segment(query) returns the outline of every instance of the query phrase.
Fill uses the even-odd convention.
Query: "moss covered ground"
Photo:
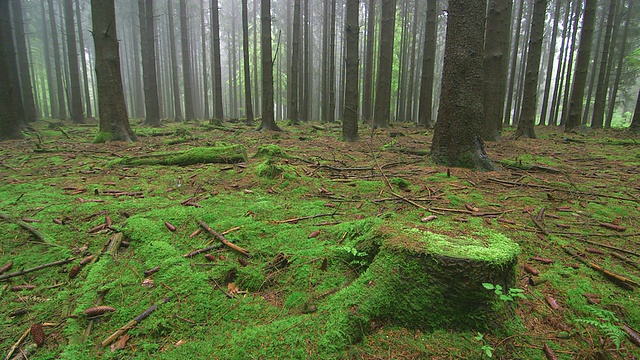
[[[339,124],[319,131],[310,124],[284,127],[285,132],[257,132],[239,123],[225,123],[225,128],[192,122],[164,125],[160,128],[134,127],[140,142],[92,144],[96,131],[91,127],[66,125],[64,134],[39,125],[24,140],[0,143],[0,265],[13,264],[4,275],[69,258],[68,262],[0,280],[0,348],[4,357],[32,324],[44,324],[45,342],[29,359],[173,359],[196,358],[225,359],[450,359],[454,358],[543,359],[545,344],[561,359],[603,358],[620,359],[640,357],[640,351],[623,330],[624,325],[640,331],[639,289],[640,185],[640,140],[620,130],[596,131],[585,137],[551,128],[538,128],[539,140],[515,140],[509,128],[502,141],[485,145],[500,171],[480,172],[436,166],[427,159],[431,131],[395,123],[393,129],[361,130],[361,142],[339,142]],[[496,269],[507,265],[510,256],[516,256],[514,283],[496,277],[494,285],[520,289],[526,298],[506,298],[477,285],[477,294],[451,296],[466,285],[452,280],[446,295],[429,286],[435,277],[424,271],[438,261],[435,255],[491,260]],[[226,164],[183,158],[213,148],[239,149],[240,158]],[[185,166],[124,163],[129,159],[150,158],[181,152]],[[109,345],[101,346],[105,339],[155,304],[155,310]],[[250,254],[246,256],[226,246],[200,227],[199,220]],[[99,304],[117,309],[89,320],[83,310]],[[114,255],[104,251],[112,238],[120,232],[125,242]],[[481,304],[474,313],[466,306],[469,297]],[[451,313],[423,310],[439,306],[450,309]],[[34,341],[28,335],[15,352]],[[593,268],[590,263],[609,271],[609,276]],[[190,252],[205,248],[210,250],[186,257]],[[79,265],[90,254],[95,259]]]

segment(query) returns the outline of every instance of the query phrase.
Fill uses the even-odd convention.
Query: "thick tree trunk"
[[[504,88],[506,81],[506,76],[504,63],[508,62],[508,55],[503,52],[505,48],[504,43],[508,43],[510,24],[509,0],[491,0],[489,3],[489,9],[487,21],[486,38],[484,53],[484,69],[485,83],[484,98],[485,118],[481,125],[482,137],[485,141],[496,141],[500,139],[499,126],[502,122],[504,101]]]
[[[203,111],[203,115],[205,119],[209,119],[210,117],[208,89],[209,85],[208,84],[207,62],[206,41],[206,36],[205,19],[204,17],[206,10],[205,6],[206,2],[201,2],[201,12],[200,16],[201,24],[201,50],[202,72],[203,92],[202,101]]]
[[[639,91],[633,116],[632,121],[630,125],[629,130],[635,133],[640,133],[640,91]]]
[[[547,0],[536,0],[535,4],[531,29],[527,61],[527,65],[521,113],[516,133],[516,137],[536,138],[534,128],[536,117],[536,109],[538,89],[539,70],[541,59],[541,54],[545,20]]]
[[[571,101],[568,118],[565,124],[565,132],[570,132],[581,124],[581,117],[583,105],[583,101],[587,72],[591,54],[591,46],[595,16],[597,5],[597,0],[586,0],[585,9],[577,61],[575,77],[572,88]]]
[[[220,32],[219,13],[218,4],[218,0],[212,0],[211,9],[212,37],[212,63],[213,71],[212,75],[213,82],[212,86],[213,94],[213,117],[221,122],[224,118],[222,94],[222,76],[221,67]]]
[[[390,117],[391,84],[393,59],[396,5],[396,0],[382,0],[381,15],[380,38],[380,44],[378,65],[374,114],[374,124],[376,127],[383,128],[389,127]]]
[[[626,18],[622,37],[620,40],[620,48],[619,52],[615,78],[611,92],[610,97],[608,110],[605,125],[605,126],[610,128],[616,104],[616,99],[622,71],[623,64],[626,54],[626,48],[630,22],[631,22],[632,7],[635,0],[629,0],[627,8]]]
[[[185,121],[193,120],[195,118],[193,104],[193,92],[191,80],[192,73],[191,68],[191,52],[189,34],[188,20],[186,4],[186,0],[180,0],[179,4],[180,12],[181,49],[182,53],[182,61],[183,77],[184,93]]]
[[[175,40],[175,36],[174,15],[172,5],[173,0],[167,0],[168,12],[169,42],[169,48],[171,68],[171,84],[173,96],[174,110],[174,121],[182,121],[182,110],[180,100],[180,92],[178,72],[179,72],[179,65],[177,59]]]
[[[82,99],[80,87],[80,81],[78,59],[78,53],[76,43],[73,4],[73,0],[64,0],[65,26],[67,41],[67,50],[69,66],[70,86],[70,102],[71,118],[74,123],[84,123],[85,121],[83,111]]]
[[[300,40],[301,0],[295,0],[294,4],[293,19],[291,61],[291,68],[290,70],[291,78],[288,83],[290,89],[288,92],[289,97],[288,104],[289,120],[292,125],[297,125],[299,122],[298,99],[299,89],[299,62]]]
[[[135,133],[131,130],[126,110],[120,66],[119,45],[116,30],[116,22],[114,0],[91,0],[92,11],[93,33],[95,48],[95,64],[97,83],[100,124],[100,132],[93,142],[103,142],[109,140],[120,140],[129,142],[137,140]]]
[[[612,60],[611,36],[613,29],[618,0],[610,0],[610,5],[608,11],[606,28],[604,38],[604,43],[601,56],[596,89],[595,100],[593,111],[593,115],[591,123],[591,128],[602,128],[604,123],[604,115],[607,93],[608,87],[609,89],[610,69],[609,65]]]
[[[4,52],[0,56],[3,56],[9,72],[9,81],[12,88],[12,97],[10,98],[13,102],[13,107],[17,120],[21,127],[25,126],[26,122],[25,111],[20,90],[20,86],[19,69],[17,61],[16,50],[10,16],[10,5],[8,1],[0,1],[0,17],[2,20],[3,32]]]
[[[540,124],[544,125],[548,124],[548,111],[549,99],[551,92],[551,83],[553,76],[553,72],[555,61],[555,55],[557,32],[561,14],[561,0],[555,0],[555,9],[553,13],[553,26],[550,39],[548,60],[544,91],[542,99],[542,105],[540,119]]]
[[[17,53],[17,63],[19,72],[20,84],[20,88],[18,94],[21,94],[24,110],[26,123],[36,121],[38,117],[34,98],[28,58],[23,16],[22,11],[21,1],[14,0],[12,2],[13,18],[15,41],[15,45]]]
[[[86,110],[86,117],[93,117],[91,95],[89,89],[90,84],[88,78],[88,70],[87,63],[85,53],[84,35],[83,34],[80,6],[80,0],[75,0],[75,7],[77,20],[78,36],[78,41],[81,49],[80,54],[82,70],[83,79],[82,83],[83,83],[84,94]]]
[[[433,122],[432,116],[433,102],[434,72],[435,66],[435,58],[437,35],[437,12],[436,0],[427,1],[427,11],[425,27],[423,59],[420,90],[419,121],[420,125],[426,127],[433,127]]]
[[[259,130],[267,130],[282,131],[275,122],[274,113],[274,106],[273,67],[271,36],[271,11],[270,0],[261,0],[261,37],[262,59],[262,121]]]
[[[375,0],[369,0],[368,4],[367,27],[364,74],[363,89],[362,118],[366,121],[371,121],[373,117],[373,109],[372,105],[373,101],[373,82],[374,46],[375,36],[376,4]]]
[[[336,47],[336,0],[331,0],[331,5],[329,23],[329,53],[327,54],[328,58],[328,88],[327,109],[326,116],[321,120],[328,122],[335,122],[336,100],[336,63],[335,59]]]
[[[0,15],[0,141],[15,139],[21,139],[23,136],[20,129],[21,125],[18,119],[13,98],[18,95],[15,91],[13,84],[10,78],[10,74],[11,70],[6,60],[5,54],[9,50],[6,46],[6,37],[5,30],[8,26],[8,11],[4,15]],[[0,5],[0,10],[8,8],[8,4]]]
[[[248,9],[247,0],[242,0],[243,43],[243,54],[244,76],[245,103],[246,113],[246,118],[245,123],[248,125],[253,125],[254,121],[253,107],[252,102],[250,69],[249,56],[249,46],[248,13]]]
[[[60,114],[56,88],[56,79],[53,74],[52,65],[52,59],[49,40],[51,37],[48,32],[46,26],[47,22],[46,20],[45,1],[40,1],[40,7],[42,19],[41,26],[41,35],[43,42],[43,49],[48,93],[49,97],[50,113],[50,118],[58,118]]]
[[[470,2],[461,2],[453,1],[449,3],[449,15],[446,36],[445,55],[439,113],[434,132],[431,149],[431,158],[435,163],[447,166],[465,167],[483,170],[493,170],[493,165],[484,152],[483,143],[480,137],[480,125],[484,118],[483,95],[484,88],[483,69],[484,36],[486,4],[486,0],[477,0]]]
[[[156,72],[155,39],[153,8],[153,0],[138,0],[139,18],[140,25],[141,53],[143,76],[144,100],[146,112],[144,123],[151,126],[159,126],[160,122],[157,81]]]
[[[359,0],[347,0],[346,6],[345,27],[346,51],[346,71],[344,101],[343,121],[342,136],[345,141],[356,141],[358,138],[358,109],[359,95],[358,88],[359,66],[358,51],[359,29]]]

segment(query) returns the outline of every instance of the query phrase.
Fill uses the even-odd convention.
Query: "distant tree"
[[[220,28],[219,17],[218,0],[212,0],[211,7],[211,17],[212,57],[212,75],[213,82],[212,86],[213,98],[213,117],[221,122],[224,118],[224,115],[222,93],[222,82],[221,61],[220,38]]]
[[[551,93],[551,85],[555,61],[555,54],[557,38],[557,33],[561,15],[561,10],[562,0],[555,0],[555,9],[553,13],[553,25],[550,39],[548,60],[545,81],[544,92],[542,96],[542,103],[540,123],[542,125],[548,124],[548,112],[549,100]]]
[[[567,120],[565,124],[565,132],[569,132],[580,125],[583,106],[583,100],[588,67],[591,54],[591,48],[596,10],[598,1],[596,0],[586,0],[585,5],[584,17],[582,25],[582,29],[578,51],[575,76],[572,89],[569,112]]]
[[[438,119],[435,126],[431,149],[431,157],[434,162],[447,166],[466,167],[482,170],[492,170],[494,167],[484,151],[483,142],[480,136],[480,125],[484,118],[483,97],[484,86],[483,77],[483,58],[486,0],[476,0],[472,1],[453,1],[449,2],[441,98]]]
[[[181,102],[180,104],[181,93],[179,85],[179,65],[177,59],[175,40],[174,13],[172,7],[173,0],[167,0],[168,14],[169,40],[169,48],[171,68],[171,86],[173,95],[174,111],[174,121],[183,121]]]
[[[547,0],[536,0],[534,6],[534,11],[530,35],[527,63],[521,114],[516,133],[516,137],[536,138],[534,127],[536,119],[536,109],[538,94],[538,84],[540,63],[546,11]]]
[[[70,102],[71,118],[74,123],[84,123],[85,121],[83,110],[79,73],[78,54],[76,42],[73,5],[73,0],[64,0],[65,28],[66,32],[69,72],[70,82],[69,86],[70,90]]]
[[[160,122],[158,90],[156,71],[155,34],[153,7],[153,0],[138,0],[140,30],[142,67],[145,105],[145,119],[144,123],[151,126],[159,126]]]
[[[358,138],[358,106],[359,94],[358,90],[359,64],[358,54],[359,26],[359,0],[347,0],[346,4],[345,25],[346,53],[346,71],[344,99],[343,123],[342,128],[342,136],[345,141],[356,141]]]
[[[621,77],[623,65],[626,55],[626,48],[629,29],[631,21],[632,7],[635,1],[636,0],[629,0],[626,10],[626,16],[624,28],[622,36],[620,40],[620,48],[618,54],[617,64],[615,77],[611,91],[605,126],[610,128],[614,111],[616,105],[616,99]]]
[[[309,121],[311,114],[312,94],[313,78],[312,73],[313,67],[312,50],[312,43],[313,37],[311,34],[311,15],[309,0],[303,0],[303,10],[304,14],[303,21],[303,29],[304,33],[303,38],[303,61],[301,74],[302,80],[300,84],[302,89],[301,94],[303,95],[299,97],[299,106],[300,116],[302,121]]]
[[[209,103],[208,88],[207,57],[206,44],[207,36],[206,38],[205,17],[207,2],[202,0],[201,5],[200,17],[201,27],[201,66],[202,74],[203,92],[202,97],[203,101],[202,105],[204,109],[203,110],[203,115],[205,119],[210,119]]]
[[[64,72],[60,69],[63,69],[62,62],[60,56],[60,48],[58,38],[58,28],[55,11],[54,12],[53,0],[47,0],[49,13],[50,29],[50,37],[52,41],[52,49],[54,61],[54,66],[56,78],[56,88],[58,103],[58,110],[57,117],[61,118],[65,118],[67,113],[66,96],[63,86],[62,73]]]
[[[87,62],[84,54],[85,48],[83,32],[82,25],[82,18],[80,8],[80,0],[75,0],[75,8],[77,20],[78,38],[78,43],[81,49],[80,54],[83,81],[82,81],[84,92],[85,103],[86,109],[86,117],[93,117],[92,109],[92,105],[91,96],[89,89],[90,83],[89,83]]]
[[[428,127],[433,127],[433,122],[432,115],[435,59],[437,32],[437,11],[436,0],[427,1],[427,12],[425,24],[425,30],[423,50],[423,59],[421,79],[420,89],[419,118],[418,122],[421,126]]]
[[[253,125],[254,121],[253,107],[252,103],[251,80],[249,54],[249,35],[248,12],[248,7],[247,0],[242,0],[242,11],[243,33],[243,54],[244,76],[245,103],[246,113],[246,118],[245,123],[248,125]]]
[[[511,120],[511,111],[515,90],[517,74],[516,72],[517,66],[518,54],[521,32],[523,12],[527,2],[526,0],[516,1],[515,3],[517,7],[517,14],[514,19],[516,23],[515,35],[512,39],[512,44],[511,55],[509,59],[508,74],[508,78],[504,111],[503,124],[509,125]]]
[[[9,78],[12,88],[12,95],[9,99],[13,102],[13,107],[17,120],[21,127],[25,125],[26,121],[24,105],[20,91],[20,86],[19,69],[16,54],[16,48],[13,33],[10,15],[10,5],[9,1],[4,1],[0,0],[0,14],[1,24],[3,27],[3,44],[4,50],[2,54],[8,70]]]
[[[373,109],[372,105],[373,99],[373,75],[374,53],[376,6],[375,0],[369,0],[368,4],[367,27],[366,38],[365,63],[364,68],[363,94],[362,107],[362,116],[365,121],[371,121],[373,117]]]
[[[636,104],[631,124],[630,123],[629,131],[636,133],[640,133],[640,90],[637,98],[636,103]]]
[[[15,44],[17,54],[18,75],[20,79],[20,88],[15,90],[20,90],[25,114],[25,122],[31,122],[37,120],[38,117],[33,92],[32,82],[30,73],[26,42],[23,16],[22,11],[21,1],[14,0],[10,2],[13,4],[12,9]]]
[[[184,96],[185,116],[185,121],[187,121],[195,119],[191,79],[192,74],[191,67],[192,60],[191,57],[191,52],[187,11],[186,2],[188,0],[179,0],[180,18],[181,44],[183,79]]]
[[[53,118],[57,118],[59,114],[58,102],[56,88],[56,79],[53,73],[52,57],[50,47],[50,40],[51,36],[47,28],[46,14],[44,1],[40,1],[40,8],[42,20],[40,29],[41,31],[41,36],[43,44],[43,51],[46,76],[46,80],[49,98],[50,112],[50,116]]]
[[[604,43],[601,55],[596,90],[591,127],[596,128],[602,128],[604,124],[604,116],[607,94],[607,90],[609,89],[610,71],[610,65],[613,61],[612,52],[613,54],[612,39],[612,33],[614,25],[618,0],[610,0],[610,5],[608,11],[606,28],[604,38]]]
[[[301,25],[301,0],[294,0],[293,22],[292,35],[292,44],[290,68],[291,77],[288,82],[288,86],[291,88],[288,92],[289,99],[288,100],[288,107],[290,124],[295,125],[299,124],[298,98],[299,94],[299,62],[300,58],[299,53],[300,49]]]
[[[336,60],[335,62],[336,54],[336,0],[331,0],[330,3],[331,4],[329,21],[329,53],[324,55],[328,57],[328,73],[324,74],[327,76],[328,84],[327,94],[328,96],[325,100],[327,105],[325,116],[320,120],[328,122],[335,122],[336,102]]]
[[[20,129],[21,123],[18,119],[13,98],[15,95],[13,85],[10,78],[10,69],[6,61],[6,55],[7,49],[5,46],[6,43],[4,34],[6,27],[7,18],[0,16],[0,141],[15,139],[21,139],[23,136]]]
[[[91,5],[93,29],[93,36],[95,47],[95,65],[97,84],[99,115],[99,133],[94,142],[103,142],[109,140],[134,141],[138,138],[131,129],[127,114],[121,76],[118,38],[116,32],[116,22],[114,0],[91,0]]]
[[[274,113],[274,97],[273,74],[273,65],[271,37],[271,7],[270,0],[261,0],[261,37],[262,59],[262,122],[257,130],[267,130],[282,131],[275,122]]]
[[[393,66],[394,35],[395,29],[396,0],[382,0],[381,15],[380,38],[380,44],[377,77],[374,116],[374,124],[376,127],[385,128],[389,126],[390,118],[391,85]]]

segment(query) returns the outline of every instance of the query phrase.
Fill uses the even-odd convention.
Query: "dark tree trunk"
[[[254,109],[256,110],[256,114],[260,117],[261,107],[259,80],[258,62],[258,32],[257,30],[259,22],[258,14],[257,9],[259,1],[255,0],[253,2],[253,17],[254,21],[253,32],[253,70],[254,78],[253,76],[254,88]]]
[[[534,7],[532,24],[531,28],[525,80],[524,85],[522,107],[520,118],[516,133],[516,137],[536,138],[534,128],[536,117],[536,109],[538,89],[539,70],[541,59],[541,54],[545,20],[547,0],[536,0]]]
[[[609,105],[605,125],[606,127],[610,127],[612,121],[614,110],[615,110],[617,93],[620,81],[623,65],[624,60],[626,55],[626,49],[627,41],[631,19],[632,9],[633,4],[635,0],[629,0],[627,8],[626,18],[623,32],[622,37],[620,40],[620,48],[619,52],[615,78],[614,81],[610,96]]]
[[[261,37],[262,59],[262,121],[258,130],[267,130],[282,131],[275,122],[274,113],[274,98],[273,75],[273,63],[271,37],[271,23],[270,0],[261,0]]]
[[[322,73],[326,76],[322,76],[321,93],[321,101],[320,106],[321,110],[320,115],[320,121],[325,122],[328,117],[329,91],[329,75],[329,29],[330,9],[330,5],[329,0],[323,0],[323,23],[322,46]]]
[[[344,102],[342,136],[345,141],[356,141],[358,138],[358,108],[359,94],[358,90],[359,64],[358,54],[359,26],[359,0],[347,0],[346,6],[345,27],[346,51],[346,66]]]
[[[224,118],[222,91],[222,83],[220,39],[220,28],[219,17],[218,0],[212,0],[211,11],[212,35],[212,64],[213,70],[212,75],[213,82],[212,86],[213,94],[213,117],[221,122]]]
[[[427,11],[425,27],[423,59],[420,90],[419,121],[420,125],[426,127],[433,127],[433,121],[432,116],[433,102],[434,72],[435,66],[435,58],[437,35],[437,25],[436,20],[437,16],[437,12],[436,0],[427,1]]]
[[[183,77],[184,93],[185,121],[193,120],[195,117],[194,113],[191,78],[192,74],[191,67],[191,52],[189,36],[188,17],[186,11],[186,0],[180,0],[179,4],[180,12],[181,49],[182,53],[182,61]]]
[[[26,124],[25,110],[20,91],[20,86],[19,69],[17,61],[16,50],[10,16],[10,5],[9,1],[0,1],[0,17],[2,20],[3,31],[4,35],[3,44],[4,51],[0,55],[4,57],[5,62],[9,72],[9,81],[12,88],[12,97],[8,98],[13,101],[13,108],[16,114],[17,120],[21,127],[25,126]]]
[[[201,12],[200,16],[201,24],[201,47],[202,55],[201,53],[202,67],[203,95],[202,97],[203,101],[202,105],[204,109],[203,111],[203,115],[206,120],[210,118],[208,89],[209,85],[208,84],[207,63],[206,40],[206,35],[205,20],[204,16],[206,11],[206,2],[203,1],[201,4]]]
[[[329,22],[329,53],[327,54],[328,58],[328,100],[326,116],[321,120],[328,122],[335,122],[336,100],[336,65],[335,61],[336,45],[336,0],[331,0],[331,8]]]
[[[171,67],[171,84],[173,96],[174,110],[174,121],[182,121],[182,110],[180,100],[180,90],[178,72],[179,74],[179,65],[177,59],[175,40],[175,36],[174,15],[172,5],[173,0],[167,0],[168,12],[169,42],[169,48]]]
[[[60,116],[59,106],[57,97],[56,86],[56,80],[53,73],[52,59],[49,40],[50,38],[46,25],[47,23],[46,19],[45,2],[41,0],[40,7],[42,17],[41,30],[41,34],[43,42],[43,50],[47,83],[50,107],[50,114],[51,118],[56,118]]]
[[[542,99],[542,106],[540,118],[540,124],[545,126],[548,122],[548,110],[549,98],[551,94],[551,83],[553,76],[553,72],[555,61],[556,37],[561,14],[561,6],[562,0],[555,0],[555,9],[553,15],[553,26],[551,34],[549,49],[549,53],[545,83],[544,92]]]
[[[376,4],[375,0],[369,0],[367,20],[366,51],[364,72],[363,93],[362,116],[365,121],[372,121],[373,110],[372,106],[373,98],[373,74],[374,52],[375,30],[375,13]]]
[[[516,84],[515,77],[516,79],[516,71],[518,55],[518,51],[521,33],[522,16],[524,7],[526,6],[526,0],[521,2],[517,1],[516,5],[520,2],[517,14],[515,18],[516,24],[515,36],[512,40],[513,46],[511,53],[509,69],[508,83],[506,95],[506,105],[504,110],[505,112],[503,119],[503,125],[509,125],[511,121],[511,109],[515,90],[514,88]]]
[[[415,123],[414,104],[415,86],[416,58],[416,42],[418,38],[419,8],[420,0],[415,0],[412,18],[412,23],[411,36],[409,41],[410,43],[410,51],[408,73],[408,82],[406,90],[408,92],[404,106],[404,113],[403,118],[414,123]]]
[[[252,102],[250,69],[249,56],[249,50],[248,9],[247,0],[242,0],[243,43],[244,83],[245,96],[246,118],[245,123],[248,125],[253,125],[254,121],[253,107]]]
[[[584,16],[576,66],[576,72],[572,87],[571,102],[569,111],[569,115],[565,124],[565,132],[569,132],[581,124],[581,117],[583,105],[583,101],[587,72],[591,54],[591,47],[596,8],[597,8],[597,0],[586,0]]]
[[[639,91],[633,116],[632,121],[629,128],[630,131],[636,133],[640,133],[640,91]]]
[[[591,128],[602,128],[604,123],[604,115],[607,91],[609,87],[610,71],[609,65],[612,59],[611,35],[613,30],[615,15],[617,7],[617,0],[610,0],[610,5],[608,11],[606,28],[604,38],[604,43],[601,56],[596,89],[595,100],[593,111],[593,115],[591,123]]]
[[[510,16],[508,0],[490,0],[487,22],[486,37],[484,52],[484,67],[485,85],[484,98],[485,118],[481,125],[482,137],[485,141],[496,141],[500,139],[499,126],[502,122],[504,101],[504,88],[506,81],[506,76],[504,63],[508,62],[508,55],[504,51],[508,42],[510,27]]]
[[[382,0],[381,15],[380,38],[380,44],[378,65],[375,102],[374,115],[374,124],[376,127],[383,128],[389,127],[390,117],[391,81],[392,77],[392,73],[395,24],[396,0]]]
[[[483,75],[483,58],[486,0],[475,0],[470,2],[454,1],[449,3],[449,12],[446,36],[445,55],[439,113],[434,132],[431,149],[431,158],[435,163],[447,166],[465,167],[483,170],[494,170],[493,165],[484,152],[483,143],[480,137],[480,125],[484,118],[483,97],[484,86]]]
[[[91,0],[94,44],[95,44],[95,64],[97,84],[100,125],[100,132],[93,142],[103,142],[109,140],[120,140],[129,142],[137,140],[135,133],[131,130],[127,114],[121,76],[118,38],[116,32],[116,22],[114,0]]]
[[[67,50],[69,66],[70,85],[69,83],[70,90],[71,118],[74,123],[85,123],[83,109],[80,82],[78,59],[78,54],[76,42],[74,18],[73,5],[73,0],[64,0],[65,26],[67,41]]]
[[[153,8],[153,0],[138,0],[140,31],[141,54],[143,75],[144,99],[146,114],[144,123],[151,126],[160,126],[160,121],[156,71],[155,39]]]
[[[23,138],[21,131],[21,123],[18,119],[15,107],[14,96],[19,96],[15,92],[13,84],[10,78],[11,69],[6,60],[6,54],[9,49],[6,48],[6,43],[5,38],[9,35],[4,33],[8,27],[8,11],[4,15],[0,15],[0,141]],[[0,10],[8,9],[8,4],[0,5]]]
[[[299,99],[300,103],[300,112],[301,120],[306,121],[310,121],[312,103],[311,88],[313,81],[311,72],[313,68],[312,65],[312,40],[310,23],[311,15],[309,0],[303,0],[304,8],[304,19],[303,23],[304,29],[304,51],[303,72],[302,70],[303,78],[303,82],[302,86],[303,92],[303,96]]]
[[[58,108],[59,110],[58,117],[62,119],[66,118],[67,111],[66,100],[65,102],[66,97],[63,85],[62,74],[63,76],[62,65],[60,55],[60,48],[58,38],[58,27],[55,13],[53,5],[53,0],[48,0],[48,4],[50,23],[51,36],[53,48],[54,65],[56,77],[56,90],[58,102]]]
[[[25,121],[30,122],[36,121],[38,117],[34,98],[28,58],[21,1],[14,0],[10,2],[13,4],[13,19],[15,40],[15,44],[17,55],[18,74],[20,78],[20,88],[18,94],[21,94],[24,109]]]
[[[288,83],[290,89],[288,92],[289,97],[288,104],[289,119],[291,124],[295,125],[299,124],[298,98],[299,90],[299,63],[301,15],[301,0],[295,0],[294,4],[293,19],[291,61],[291,70],[290,68],[291,78]]]
[[[80,0],[75,0],[75,5],[77,21],[78,37],[78,41],[81,49],[80,54],[82,70],[83,78],[83,84],[84,94],[86,109],[86,114],[88,118],[93,116],[92,110],[92,106],[91,95],[89,89],[90,84],[88,78],[88,69],[85,54],[85,48],[83,32],[82,25],[82,20],[80,8]]]

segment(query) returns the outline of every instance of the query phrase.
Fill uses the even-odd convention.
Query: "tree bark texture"
[[[362,116],[365,121],[371,121],[373,112],[372,104],[373,100],[373,82],[374,47],[375,35],[376,5],[375,0],[369,0],[368,5],[367,25],[365,59],[363,90],[362,112]],[[431,0],[431,2],[435,2],[435,0]]]
[[[36,121],[38,117],[34,98],[28,58],[23,16],[22,11],[21,1],[15,0],[11,1],[13,5],[12,10],[16,51],[17,55],[18,74],[20,78],[20,88],[18,94],[21,94],[24,109],[25,121],[30,122]]]
[[[247,0],[242,0],[243,45],[243,55],[244,77],[245,102],[246,114],[246,118],[245,123],[248,125],[253,125],[254,121],[253,107],[252,102],[250,69],[249,56],[249,40],[248,7]]]
[[[156,73],[155,34],[154,28],[153,5],[153,0],[138,0],[139,17],[140,27],[141,50],[145,111],[145,119],[144,123],[151,126],[160,126],[160,121],[157,80]]]
[[[78,55],[75,32],[75,28],[73,6],[73,0],[64,0],[65,26],[67,42],[67,49],[69,68],[69,73],[70,81],[69,85],[70,89],[70,102],[71,118],[74,123],[84,123],[85,121],[83,111],[79,72]]]
[[[435,59],[437,32],[437,4],[436,0],[429,0],[427,3],[427,11],[425,27],[423,59],[420,90],[419,120],[419,124],[425,127],[433,127],[433,122],[432,115]]]
[[[212,86],[213,94],[213,117],[218,120],[222,121],[224,117],[222,94],[222,74],[221,67],[220,32],[219,13],[218,4],[218,0],[212,0],[211,11],[212,35],[212,64],[213,70],[212,74],[213,82]]]
[[[380,44],[378,65],[375,102],[374,115],[374,124],[376,127],[383,128],[389,127],[390,117],[392,68],[393,62],[393,50],[395,26],[396,0],[382,0],[380,34]]]
[[[180,0],[179,4],[180,14],[181,47],[182,55],[183,83],[184,93],[185,121],[193,120],[195,118],[192,92],[193,92],[191,80],[192,73],[191,66],[191,52],[189,36],[188,15],[187,16],[186,0]]]
[[[20,130],[20,123],[17,116],[13,97],[16,96],[13,84],[10,79],[10,69],[7,63],[5,55],[7,51],[5,38],[7,34],[4,34],[8,19],[4,16],[0,15],[0,141],[15,139],[21,139],[23,136]],[[0,5],[0,11],[4,7]]]
[[[300,22],[301,18],[301,0],[294,0],[293,24],[292,35],[291,67],[290,71],[291,77],[287,85],[292,88],[288,92],[289,97],[288,102],[289,119],[291,124],[295,125],[299,123],[298,97],[299,93],[299,61],[301,26]]]
[[[271,37],[271,7],[270,0],[261,0],[261,37],[262,59],[262,121],[259,130],[268,130],[281,131],[275,122],[274,113],[274,98],[273,75],[273,63]]]
[[[358,138],[358,108],[359,94],[358,90],[359,64],[358,54],[359,26],[359,0],[347,0],[346,6],[345,27],[346,49],[346,70],[343,119],[342,136],[345,141],[356,141]]]

